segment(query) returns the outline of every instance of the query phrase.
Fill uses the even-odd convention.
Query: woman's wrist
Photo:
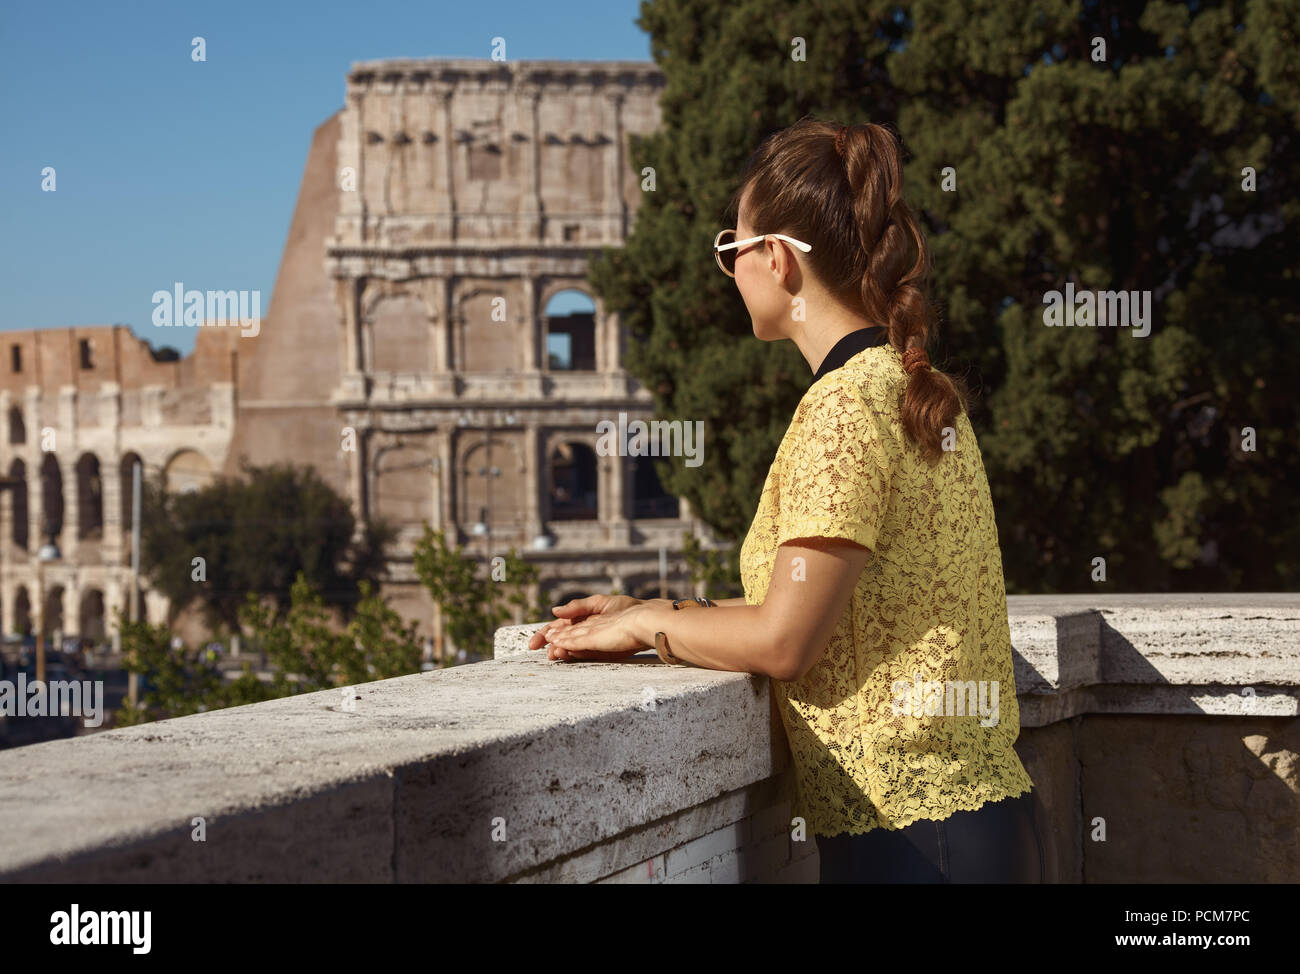
[[[650,599],[628,611],[632,613],[630,620],[633,635],[640,642],[649,647],[655,647],[655,633],[664,629],[673,610],[670,599]]]

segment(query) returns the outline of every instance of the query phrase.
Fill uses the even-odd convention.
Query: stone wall
[[[816,882],[816,843],[790,840],[789,757],[764,677],[662,665],[649,653],[618,663],[553,663],[524,647],[535,623],[499,630],[495,660],[337,690],[310,694],[0,752],[0,879],[12,881],[135,881]],[[1300,595],[1262,595],[1010,597],[1022,734],[1016,748],[1035,783],[1036,816],[1051,882],[1300,882]],[[193,840],[201,817],[206,841]]]
[[[427,634],[438,631],[437,612],[415,577],[410,555],[426,521],[477,555],[503,554],[512,546],[540,568],[542,597],[582,587],[657,596],[659,548],[667,549],[669,585],[678,591],[690,586],[679,554],[684,531],[712,545],[712,533],[681,503],[656,496],[638,497],[638,458],[595,455],[598,422],[652,417],[652,396],[622,369],[623,339],[617,314],[607,313],[586,284],[588,261],[602,247],[621,247],[643,195],[629,158],[630,139],[657,129],[663,74],[652,62],[509,62],[436,58],[360,62],[348,71],[344,108],[315,130],[269,311],[240,368],[238,424],[224,469],[285,459],[311,464],[351,502],[358,518],[385,518],[399,529],[383,593]],[[548,315],[548,304],[563,291],[586,293],[596,309],[584,323]],[[547,341],[551,329],[571,328],[581,367],[552,369]],[[583,494],[567,510],[558,500],[566,491]],[[561,482],[572,472],[580,488]]]
[[[0,497],[0,628],[6,634],[36,630],[44,608],[48,632],[97,640],[116,635],[115,610],[126,609],[129,591],[131,469],[139,461],[146,477],[164,475],[171,490],[183,490],[209,483],[224,461],[236,419],[235,386],[240,338],[238,327],[202,327],[192,354],[182,359],[163,361],[125,326],[109,325],[13,332],[8,334],[0,366],[0,473],[9,483]],[[144,605],[148,617],[159,622],[167,609],[166,600],[145,585]],[[40,572],[36,555],[52,534],[60,555]]]

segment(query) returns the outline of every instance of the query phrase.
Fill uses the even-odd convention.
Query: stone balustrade
[[[816,843],[790,839],[788,752],[764,677],[660,665],[651,652],[617,663],[556,663],[524,647],[536,624],[499,629],[494,660],[331,691],[324,691],[0,752],[0,878],[13,882],[439,881],[443,882],[816,882]],[[1022,730],[1017,749],[1034,781],[1049,882],[1300,882],[1300,594],[1144,596],[1012,596],[1009,606]]]

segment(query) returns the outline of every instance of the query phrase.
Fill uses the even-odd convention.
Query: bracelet
[[[661,661],[667,664],[684,665],[691,665],[674,656],[668,648],[666,640],[666,633],[661,631],[655,633],[655,650]],[[712,601],[703,597],[687,597],[674,600],[671,607],[675,610],[680,610],[682,603],[694,603],[703,607],[716,607]]]
[[[666,664],[673,665],[684,665],[682,661],[672,655],[667,646],[665,632],[660,631],[655,633],[655,641],[654,646],[659,659]]]
[[[673,601],[672,606],[675,611],[680,609],[680,603],[693,602],[700,606],[709,607],[716,607],[715,603],[708,599],[703,597],[684,597]]]

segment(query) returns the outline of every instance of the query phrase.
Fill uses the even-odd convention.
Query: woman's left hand
[[[618,613],[593,615],[582,621],[559,629],[552,636],[548,650],[548,658],[556,660],[588,660],[609,661],[625,658],[653,647],[638,638],[637,614],[644,607],[633,606]]]

